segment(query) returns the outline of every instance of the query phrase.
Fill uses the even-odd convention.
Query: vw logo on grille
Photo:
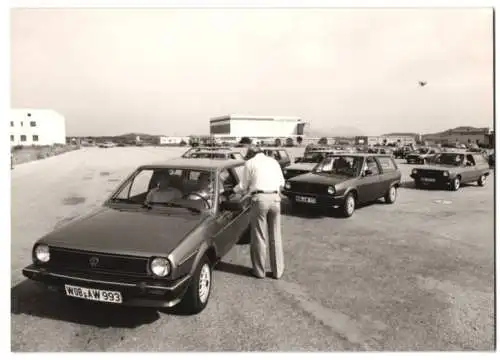
[[[89,259],[89,263],[91,267],[96,267],[99,262],[99,258],[97,257],[92,257]]]

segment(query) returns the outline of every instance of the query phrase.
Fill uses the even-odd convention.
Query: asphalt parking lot
[[[42,235],[99,205],[127,174],[142,163],[155,162],[178,155],[187,149],[133,147],[108,149],[88,148],[16,167],[12,172],[11,309],[11,338],[13,351],[253,351],[454,350],[494,350],[494,181],[491,175],[485,187],[465,186],[457,192],[442,190],[416,190],[409,181],[410,166],[401,165],[404,185],[395,204],[387,205],[382,202],[360,208],[350,219],[321,214],[282,215],[286,269],[282,280],[258,280],[242,274],[251,265],[248,245],[235,246],[214,274],[214,287],[208,307],[199,315],[187,317],[170,310],[138,309],[72,301],[44,290],[21,275],[21,268],[30,263],[32,243]]]

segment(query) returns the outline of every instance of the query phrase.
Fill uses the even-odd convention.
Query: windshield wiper
[[[145,205],[143,206],[150,208],[152,208],[151,205],[160,205],[168,207],[183,208],[190,210],[194,212],[201,213],[201,210],[195,207],[188,206],[179,204],[174,202],[148,202],[143,204]]]

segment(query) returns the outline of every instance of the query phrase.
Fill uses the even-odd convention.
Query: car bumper
[[[283,191],[283,195],[285,195],[292,203],[312,207],[326,208],[333,207],[338,207],[344,204],[344,195],[326,195],[322,194],[320,195],[316,194],[302,193],[291,191]],[[307,198],[314,199],[314,202],[310,202],[300,201],[301,198]]]
[[[442,187],[446,187],[451,185],[453,179],[451,178],[441,177],[443,178],[435,177],[431,177],[427,178],[411,174],[410,177],[421,184],[428,186]]]
[[[107,275],[48,270],[33,264],[26,267],[22,270],[23,275],[30,279],[47,285],[49,289],[63,294],[67,296],[65,292],[65,285],[78,286],[98,290],[117,291],[121,293],[122,303],[112,303],[119,305],[162,308],[175,306],[181,301],[190,283],[191,275],[187,275],[176,281],[163,281],[129,279]],[[101,302],[96,300],[82,299],[95,302]]]

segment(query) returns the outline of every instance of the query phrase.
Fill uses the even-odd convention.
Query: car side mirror
[[[363,174],[363,176],[368,176],[373,174],[372,170],[368,169],[366,169]]]

